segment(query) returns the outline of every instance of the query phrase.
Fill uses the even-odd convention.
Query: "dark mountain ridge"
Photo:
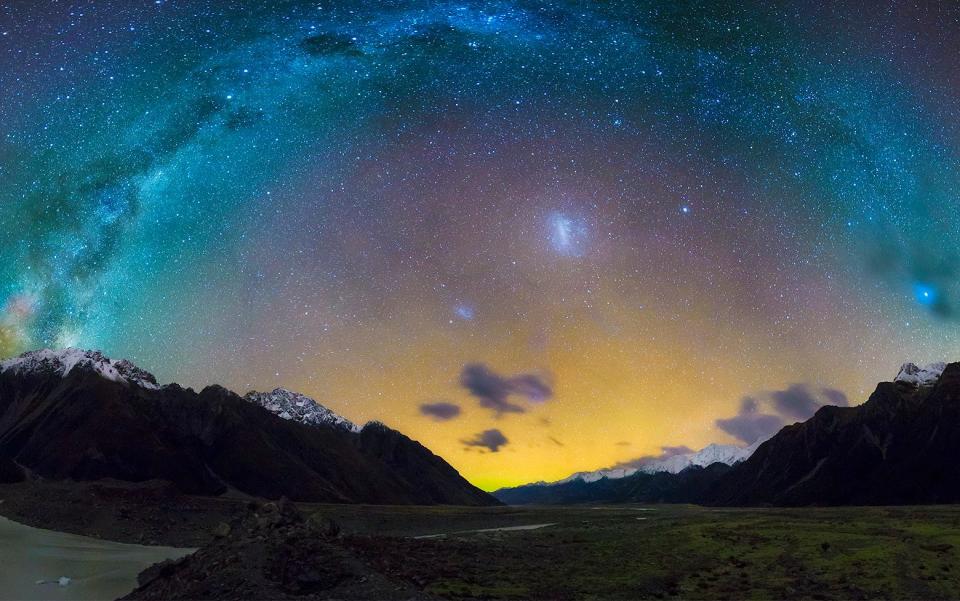
[[[536,504],[621,503],[687,503],[701,496],[731,469],[727,464],[717,462],[706,467],[692,466],[677,473],[662,472],[650,473],[639,472],[623,478],[604,478],[588,482],[576,479],[558,484],[533,484],[497,490],[492,493],[499,500],[510,505]]]
[[[636,474],[622,478],[602,478],[588,483],[578,479],[552,484],[534,484],[493,492],[502,501],[513,504],[535,503],[548,504],[615,502],[678,502],[720,506],[889,505],[959,503],[960,498],[960,419],[960,363],[930,365],[924,368],[905,363],[894,382],[881,382],[865,403],[853,407],[823,406],[809,420],[784,427],[745,459],[729,467],[716,463],[700,471],[685,470],[679,473]]]
[[[699,501],[716,505],[879,505],[960,503],[960,379],[960,362],[947,364],[938,379],[931,383],[881,382],[863,405],[852,407],[822,407],[810,420],[783,428],[778,434],[760,446],[750,458],[735,467]]]
[[[214,496],[232,490],[256,496],[318,502],[495,505],[497,500],[467,482],[446,462],[415,441],[379,423],[370,423],[358,432],[333,425],[305,424],[281,417],[219,386],[208,386],[198,393],[175,384],[159,387],[151,376],[126,362],[113,362],[96,353],[73,351],[74,356],[56,356],[45,350],[42,355],[5,363],[0,371],[0,479],[15,480],[26,475],[59,480],[95,480],[107,478],[136,482],[157,479],[170,481],[183,493]]]

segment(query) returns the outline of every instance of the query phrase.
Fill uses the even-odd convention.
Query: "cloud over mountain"
[[[847,396],[840,390],[829,388],[813,389],[807,384],[795,383],[782,390],[761,392],[757,395],[743,398],[737,414],[731,417],[717,419],[714,424],[721,430],[747,444],[770,437],[788,423],[805,420],[812,416],[819,408],[825,405],[848,406]]]
[[[660,455],[646,455],[618,463],[608,469],[633,468],[639,468],[654,462],[661,461],[674,456],[687,454],[695,452],[694,450],[684,445],[677,446],[662,446]]]
[[[751,444],[761,439],[772,435],[784,426],[783,419],[777,415],[761,413],[756,398],[746,397],[742,399],[739,412],[734,417],[717,419],[715,423],[718,428],[747,444]]]

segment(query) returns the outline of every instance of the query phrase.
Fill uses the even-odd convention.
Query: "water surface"
[[[115,599],[131,591],[136,585],[136,579],[139,572],[154,563],[167,559],[178,558],[191,553],[193,549],[127,544],[30,527],[0,516],[0,600],[94,600]],[[71,578],[68,585],[61,587],[58,581],[62,577]]]

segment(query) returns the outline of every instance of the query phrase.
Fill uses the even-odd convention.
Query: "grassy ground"
[[[301,505],[301,510],[318,518],[334,519],[346,535],[343,542],[377,570],[402,579],[427,592],[445,598],[554,599],[628,599],[651,598],[717,599],[867,599],[882,598],[915,599],[960,598],[960,506],[876,508],[712,509],[691,506],[507,507],[482,508]],[[219,522],[228,522],[247,511],[245,499],[180,498],[151,483],[136,486],[99,483],[83,485],[54,484],[0,487],[0,513],[23,523],[112,540],[198,547],[213,538]],[[470,530],[552,523],[543,529],[476,533]],[[417,539],[412,537],[450,533],[438,538]]]
[[[692,506],[523,508],[405,508],[312,506],[317,516],[332,518],[354,535],[347,543],[377,568],[412,582],[427,591],[447,598],[558,599],[635,599],[639,598],[734,599],[808,598],[823,599],[907,598],[913,599],[960,598],[960,507],[749,509],[708,509]],[[555,522],[539,530],[470,533],[465,530]],[[440,538],[415,539],[411,536],[457,532]]]

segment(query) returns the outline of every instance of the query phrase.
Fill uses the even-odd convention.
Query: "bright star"
[[[918,282],[914,284],[913,289],[915,298],[921,305],[928,306],[934,305],[936,303],[938,296],[938,290],[932,285]]]

